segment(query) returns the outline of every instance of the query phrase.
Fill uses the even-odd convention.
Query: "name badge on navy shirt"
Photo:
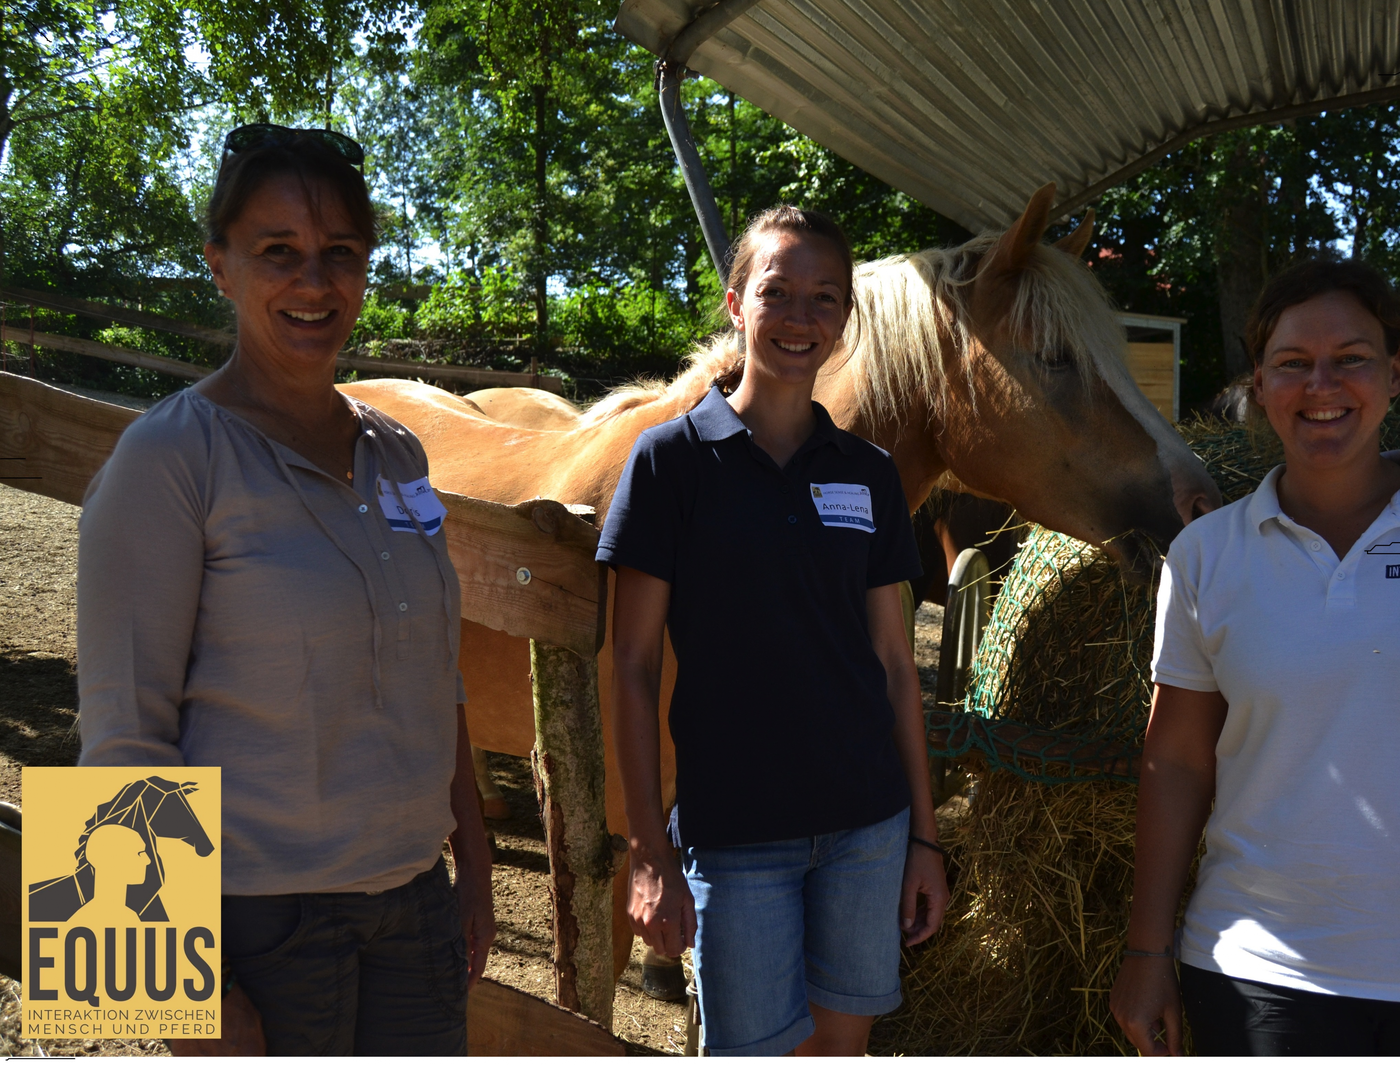
[[[850,528],[858,529],[871,533],[875,532],[870,491],[865,485],[842,483],[810,484],[811,494],[822,524],[829,527]]]
[[[377,491],[380,506],[393,531],[415,532],[411,513],[430,537],[440,528],[447,511],[435,494],[426,477],[407,483],[399,482],[398,488],[403,500],[401,505],[391,482],[382,476],[378,478]]]

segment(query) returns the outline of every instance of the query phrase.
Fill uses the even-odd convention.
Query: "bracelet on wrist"
[[[1174,958],[1174,950],[1168,949],[1162,952],[1154,952],[1126,949],[1122,952],[1124,957],[1157,958]]]
[[[939,844],[913,835],[908,836],[910,844],[917,844],[934,851],[946,859],[948,855],[947,851]]]

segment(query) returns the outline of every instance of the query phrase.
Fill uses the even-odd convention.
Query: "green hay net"
[[[948,759],[975,752],[993,768],[1008,770],[1028,780],[1050,783],[1108,779],[1133,781],[1150,708],[1155,588],[1129,585],[1102,550],[1039,526],[1033,527],[1006,575],[970,672],[965,702],[955,707],[948,729],[930,735],[930,754]],[[1242,427],[1213,420],[1190,422],[1177,426],[1230,502],[1252,491],[1278,460],[1275,441],[1262,441]],[[1400,448],[1400,414],[1390,413],[1382,430],[1382,449]]]

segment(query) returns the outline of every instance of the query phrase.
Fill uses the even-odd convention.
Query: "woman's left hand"
[[[490,950],[497,933],[490,879],[490,870],[488,865],[484,884],[477,882],[483,878],[478,875],[458,875],[457,888],[462,927],[468,952],[469,972],[469,989],[474,988],[483,976]]]
[[[942,856],[928,848],[916,844],[910,846],[906,857],[900,903],[900,926],[906,948],[926,941],[940,928],[950,896],[947,884]]]

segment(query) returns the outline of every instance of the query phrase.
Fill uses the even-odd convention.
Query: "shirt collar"
[[[1252,528],[1260,529],[1267,520],[1274,519],[1283,524],[1294,524],[1281,509],[1277,493],[1277,485],[1286,465],[1280,464],[1269,471],[1251,497],[1248,506],[1248,515]],[[1396,524],[1400,526],[1400,492],[1392,498],[1386,510]],[[1400,451],[1383,452],[1385,458],[1400,462]]]
[[[713,386],[702,402],[689,412],[689,419],[703,442],[717,442],[748,431],[746,427],[718,387]],[[831,442],[844,454],[850,455],[855,447],[849,436],[837,427],[824,407],[813,400],[812,405],[816,426],[811,441]]]
[[[1248,514],[1251,526],[1259,530],[1268,519],[1280,519],[1284,517],[1277,497],[1277,483],[1285,467],[1281,464],[1270,469],[1252,495],[1248,507]]]

